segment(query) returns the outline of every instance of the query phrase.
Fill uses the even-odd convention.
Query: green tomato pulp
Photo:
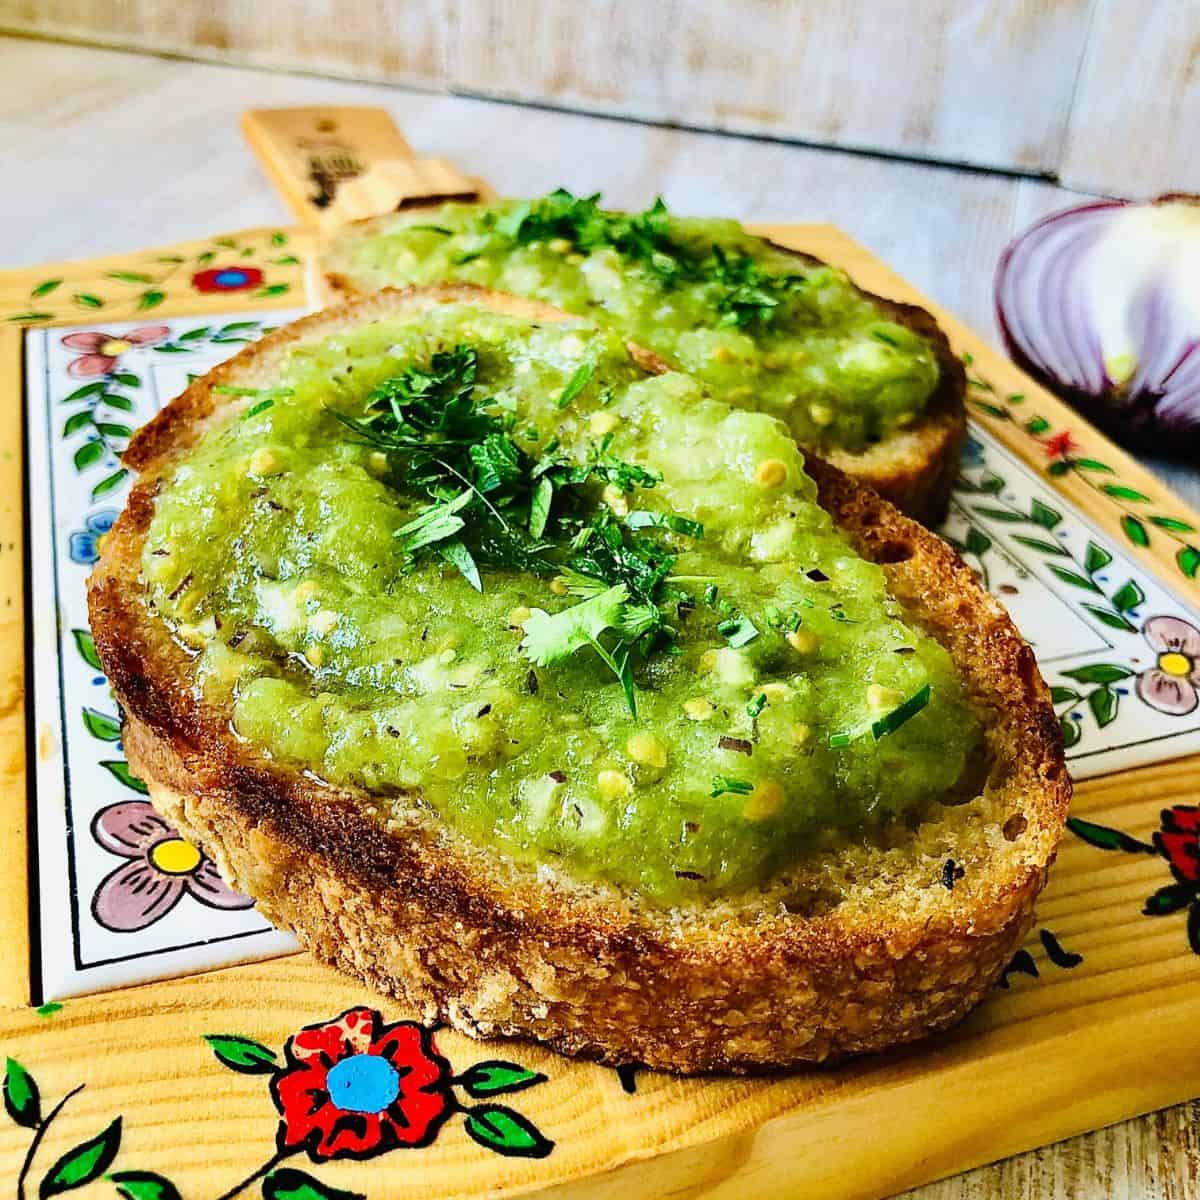
[[[666,276],[627,251],[603,242],[580,249],[564,238],[519,243],[495,231],[519,203],[505,200],[481,211],[477,206],[449,203],[434,210],[383,219],[372,236],[350,235],[340,268],[360,291],[372,291],[384,286],[464,281],[536,299],[607,324],[699,380],[733,406],[779,416],[803,446],[861,450],[910,424],[921,414],[938,383],[939,367],[931,345],[855,290],[843,270],[812,265],[748,233],[736,221],[671,217],[666,224],[685,261],[702,263],[715,245],[731,262],[744,256],[770,276],[798,280],[777,295],[774,307],[721,308],[729,293],[703,272],[698,278]]]
[[[660,905],[763,885],[827,837],[917,816],[930,801],[955,792],[980,731],[946,650],[908,621],[887,591],[882,570],[857,555],[815,501],[815,489],[787,427],[769,415],[734,409],[679,372],[648,378],[632,363],[618,335],[579,323],[539,325],[449,304],[417,317],[380,319],[349,333],[311,337],[292,347],[268,406],[252,395],[230,401],[230,416],[175,461],[159,490],[141,561],[154,614],[194,653],[195,686],[215,703],[231,704],[236,732],[281,762],[303,766],[332,783],[367,789],[380,819],[410,811],[414,790],[437,820],[481,844],[623,886]],[[396,534],[429,500],[390,476],[386,455],[346,428],[333,411],[360,417],[376,384],[463,343],[478,352],[476,394],[489,397],[522,448],[537,456],[554,437],[571,460],[583,461],[605,437],[622,460],[661,473],[661,483],[624,494],[592,488],[587,505],[678,514],[703,526],[703,537],[653,531],[674,552],[675,599],[664,608],[675,646],[636,662],[637,718],[612,673],[588,645],[554,666],[537,667],[518,650],[530,609],[556,613],[576,602],[548,577],[483,565],[480,592],[433,552],[408,559]],[[876,741],[868,729],[881,710],[929,686],[929,704],[894,732]],[[563,393],[583,362],[594,368],[586,386],[562,408]],[[756,632],[731,635],[721,601],[736,607]],[[834,749],[829,738],[852,730],[849,746]]]

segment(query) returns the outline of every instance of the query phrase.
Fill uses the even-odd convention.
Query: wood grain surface
[[[519,1097],[519,1111],[555,1144],[548,1158],[498,1158],[481,1152],[456,1122],[419,1152],[377,1161],[318,1163],[324,1184],[382,1200],[481,1200],[507,1194],[562,1200],[672,1195],[737,1199],[798,1191],[843,1200],[866,1200],[1190,1095],[1200,1080],[1200,1041],[1186,1035],[1200,1016],[1200,957],[1189,948],[1183,913],[1148,922],[1140,906],[1170,876],[1157,853],[1109,853],[1074,837],[1066,838],[1039,907],[1039,926],[1054,937],[1026,942],[1030,979],[1017,974],[959,1026],[934,1040],[843,1065],[756,1079],[686,1079],[642,1071],[632,1094],[609,1069],[560,1057],[534,1043],[475,1042],[444,1029],[436,1040],[459,1084],[476,1061],[510,1058],[545,1081]],[[0,1048],[33,1071],[48,1097],[73,1096],[45,1140],[42,1168],[121,1115],[121,1168],[160,1172],[190,1197],[215,1195],[274,1166],[276,1121],[264,1078],[298,1029],[327,1022],[350,1007],[378,1005],[391,1021],[411,1014],[301,955],[73,999],[47,1018],[20,1003],[0,1011]],[[1163,808],[1193,803],[1200,757],[1089,780],[1078,787],[1072,812],[1148,843]],[[769,226],[776,240],[847,267],[860,285],[904,301],[923,301],[899,277],[834,227]],[[1002,393],[1019,385],[1037,411],[1058,422],[1057,403],[933,305],[958,350],[974,350],[972,373]],[[232,1078],[213,1065],[211,1035],[246,1037],[272,1065]],[[0,1176],[15,1173],[32,1143],[22,1124],[0,1122]],[[43,266],[71,291],[103,276],[109,263]],[[996,419],[984,419],[1029,464],[1043,465],[1043,449]],[[19,978],[26,934],[21,920],[0,932],[7,960]],[[9,339],[0,385],[18,404],[20,371]],[[1113,446],[1075,426],[1122,474],[1130,469]],[[1112,516],[1092,492],[1080,502],[1097,525],[1112,526]],[[33,271],[0,276],[5,295],[25,295]],[[0,644],[0,675],[21,659],[16,638]],[[15,779],[0,807],[24,812],[25,791]],[[20,574],[13,563],[0,573],[0,594],[13,592]],[[149,249],[148,256],[194,252],[194,245]],[[235,246],[263,235],[252,230],[226,239]],[[224,303],[252,307],[260,301],[244,293]],[[173,316],[170,294],[156,311]],[[1176,507],[1181,518],[1194,524],[1200,517]]]
[[[1166,191],[1200,191],[1200,7],[1188,0],[1148,0],[1144,3],[1130,3],[1126,0],[1096,0],[1070,122],[1057,172],[1071,187],[1122,194],[1146,195]]]
[[[1171,190],[1200,190],[1200,85],[1195,68],[1200,10],[1188,0],[757,0],[735,5],[694,0],[546,0],[420,0],[396,5],[370,0],[292,0],[267,4],[251,0],[0,0],[0,28],[232,63],[391,82],[669,122],[1060,176],[1075,186],[1139,195]]]
[[[505,192],[536,192],[560,182],[579,188],[604,185],[616,204],[642,204],[657,190],[682,211],[731,213],[756,219],[794,215],[837,220],[930,294],[990,335],[990,265],[1015,228],[1074,197],[1048,185],[803,149],[642,127],[450,98],[141,59],[111,53],[0,41],[0,68],[6,80],[0,114],[6,161],[19,163],[29,188],[0,191],[4,264],[14,264],[133,248],[154,241],[279,220],[279,205],[234,131],[240,110],[257,105],[382,103],[388,105],[421,153],[440,153],[481,172]],[[919,1200],[965,1200],[978,1197],[1197,1197],[1200,1193],[1195,1106],[1181,1106],[1153,1117],[1128,1122],[919,1190]],[[1195,776],[1154,784],[1155,804],[1174,794],[1195,801]],[[253,1120],[235,1077],[222,1111],[229,1119]],[[151,1100],[187,1068],[181,1053],[176,1065],[145,1081]],[[861,1145],[830,1145],[829,1153],[869,1154],[870,1131]],[[1194,1025],[1181,1030],[1181,1055],[1195,1045]],[[95,1123],[103,1106],[93,1097],[80,1112]],[[1182,470],[1174,477],[1197,494],[1195,475]],[[1005,1153],[1004,1129],[997,1128],[991,1153]],[[69,1076],[65,1062],[47,1077],[47,1086]],[[291,996],[300,1010],[314,1005],[301,989]],[[1076,1016],[1076,1036],[1090,1027],[1085,1010]],[[533,145],[538,155],[514,156],[511,147]],[[146,1014],[145,1004],[131,991],[131,1012]],[[1080,788],[1084,802],[1104,781]],[[1094,1099],[1084,1090],[1077,1100],[1083,1109]]]

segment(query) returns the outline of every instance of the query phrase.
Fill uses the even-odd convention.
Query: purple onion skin
[[[1018,367],[1122,446],[1157,457],[1187,460],[1194,463],[1200,451],[1200,403],[1186,416],[1163,416],[1159,409],[1165,393],[1145,390],[1132,395],[1126,388],[1107,379],[1103,391],[1098,394],[1055,377],[1028,356],[1014,335],[1001,298],[1002,281],[1021,242],[1046,222],[1069,216],[1074,213],[1101,208],[1121,208],[1141,203],[1153,204],[1182,203],[1200,206],[1200,195],[1189,193],[1168,193],[1145,202],[1114,200],[1095,201],[1056,212],[1040,219],[1011,241],[1002,252],[995,275],[994,309],[997,322],[1007,353]]]
[[[1142,392],[1135,398],[1113,389],[1101,397],[1053,379],[1027,358],[1008,336],[1004,339],[1010,358],[1028,375],[1078,412],[1094,426],[1124,447],[1161,458],[1193,458],[1200,449],[1200,423],[1162,422],[1155,411],[1162,396]]]

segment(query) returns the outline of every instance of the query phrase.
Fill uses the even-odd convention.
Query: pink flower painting
[[[135,348],[152,346],[165,340],[171,331],[167,325],[156,325],[137,328],[122,336],[99,331],[78,332],[62,337],[62,344],[71,349],[83,351],[82,355],[72,360],[68,367],[68,374],[78,378],[88,378],[107,375],[115,369],[121,355]]]
[[[93,897],[92,912],[99,924],[114,932],[134,932],[148,927],[171,912],[185,893],[207,907],[225,910],[240,910],[252,907],[253,901],[230,888],[221,878],[213,862],[190,844],[147,801],[125,801],[103,808],[92,821],[92,833],[97,843],[104,849],[127,860],[102,881]]]
[[[1195,710],[1200,702],[1200,630],[1189,622],[1177,617],[1163,615],[1150,618],[1143,626],[1142,633],[1156,654],[1155,665],[1141,672],[1136,681],[1136,692],[1144,702],[1161,712],[1173,715],[1185,715]]]

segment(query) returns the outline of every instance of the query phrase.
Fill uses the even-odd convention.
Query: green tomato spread
[[[359,290],[451,280],[469,282],[544,301],[607,324],[708,385],[711,391],[732,405],[779,416],[803,445],[861,450],[918,418],[938,384],[939,368],[932,347],[854,288],[843,270],[806,261],[746,232],[736,221],[674,217],[660,205],[634,218],[598,209],[596,198],[579,199],[560,191],[535,202],[503,201],[483,208],[450,202],[430,212],[384,219],[372,236],[349,234],[338,266]]]
[[[190,653],[198,695],[232,709],[232,728],[262,753],[333,783],[367,789],[381,821],[420,810],[475,842],[582,878],[610,880],[659,905],[762,886],[827,838],[920,818],[932,801],[954,798],[981,736],[950,657],[889,598],[881,568],[858,557],[821,507],[789,429],[773,417],[732,407],[680,372],[649,378],[633,364],[618,334],[580,322],[534,324],[459,304],[296,342],[269,390],[230,389],[228,416],[172,462],[159,488],[142,558],[150,611]]]

